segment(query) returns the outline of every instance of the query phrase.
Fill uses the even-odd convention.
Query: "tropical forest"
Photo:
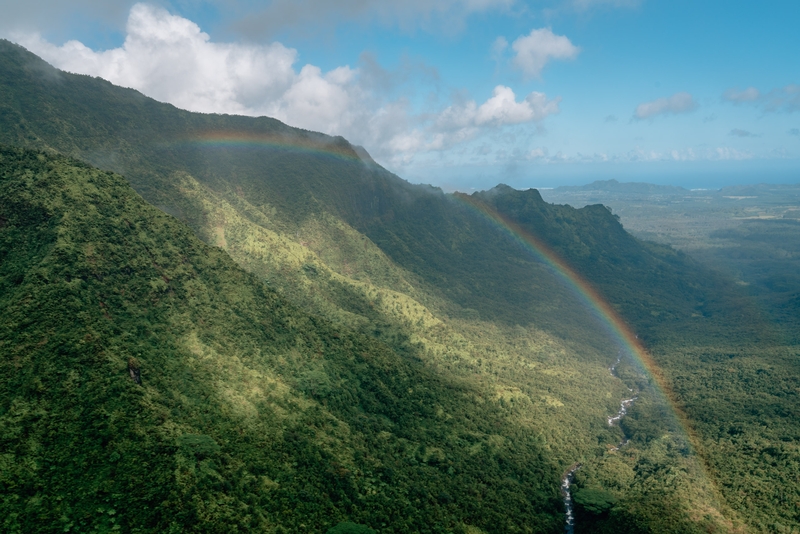
[[[66,532],[399,534],[602,533],[615,534],[800,533],[800,287],[796,189],[778,191],[782,201],[734,208],[780,211],[774,219],[738,219],[726,197],[759,196],[728,191],[715,197],[714,225],[695,233],[691,193],[603,181],[583,189],[519,189],[503,184],[469,193],[412,183],[380,166],[365,149],[344,138],[293,127],[269,117],[190,112],[96,77],[58,70],[18,44],[0,40],[0,531],[17,534]],[[659,211],[643,201],[672,206]]]

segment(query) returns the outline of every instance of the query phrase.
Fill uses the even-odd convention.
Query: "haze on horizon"
[[[800,48],[800,3],[785,1],[770,3],[769,9],[751,2],[623,0],[555,0],[535,2],[512,0],[441,0],[437,2],[353,0],[332,3],[319,0],[255,2],[247,0],[163,1],[153,2],[77,0],[66,2],[35,0],[23,4],[4,0],[0,35],[22,45],[60,69],[100,77],[192,111],[272,116],[294,126],[342,136],[365,147],[379,163],[410,181],[431,183],[449,190],[485,189],[501,182],[519,188],[588,183],[600,179],[650,182],[696,188],[743,183],[800,181],[800,87],[795,55]]]

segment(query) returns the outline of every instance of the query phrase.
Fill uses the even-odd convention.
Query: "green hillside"
[[[519,247],[491,225],[438,189],[411,185],[369,161],[362,160],[347,141],[289,127],[273,119],[189,113],[93,78],[62,73],[17,46],[4,41],[0,46],[0,142],[54,150],[122,174],[147,201],[187,222],[206,241],[224,246],[238,262],[252,271],[269,262],[244,242],[254,231],[267,231],[304,244],[322,256],[324,249],[363,248],[362,234],[405,273],[386,276],[377,284],[406,293],[408,284],[423,291],[413,297],[424,301],[423,294],[441,297],[438,308],[449,315],[481,318],[511,324],[536,325],[564,337],[574,337],[586,320],[574,316],[574,301],[536,260],[520,253]],[[499,211],[527,209],[532,232],[575,244],[558,248],[568,261],[581,264],[583,272],[638,330],[652,330],[653,318],[682,326],[693,316],[718,315],[727,302],[713,302],[721,285],[694,263],[665,247],[656,247],[630,238],[611,216],[590,208],[574,211],[537,202],[513,200],[506,187],[503,195],[494,195]],[[347,276],[370,268],[344,257],[329,266]],[[240,218],[251,227],[237,236],[229,236],[230,218]],[[612,251],[605,241],[607,235],[623,236]],[[212,214],[223,202],[229,205],[233,214]],[[606,267],[599,272],[591,262],[601,255]],[[625,263],[623,275],[608,268]],[[342,224],[356,231],[342,236]],[[553,320],[553,304],[559,309],[559,320]],[[651,295],[655,278],[659,293]],[[613,255],[624,250],[624,260]]]
[[[354,521],[382,532],[557,532],[563,529],[558,481],[570,464],[584,464],[576,476],[583,532],[696,532],[771,531],[800,526],[792,491],[784,483],[779,503],[767,487],[797,466],[797,449],[781,443],[794,436],[791,349],[774,346],[771,328],[735,284],[672,249],[633,239],[602,205],[576,209],[544,203],[536,190],[518,191],[503,186],[467,197],[408,183],[386,171],[345,140],[289,127],[273,119],[189,113],[95,78],[59,72],[18,46],[0,40],[0,142],[44,152],[3,151],[1,300],[10,313],[3,317],[2,373],[4,452],[2,497],[9,530],[61,529],[72,520],[77,531],[108,529],[117,517],[123,531],[181,529],[200,531],[322,532],[341,521]],[[552,271],[479,211],[492,211],[550,247],[596,288],[646,342],[671,387],[673,407],[633,362],[621,362],[618,380],[607,371],[618,351],[596,319]],[[631,443],[615,451],[624,431],[605,422],[629,393],[634,386],[641,396],[622,426]],[[746,403],[761,400],[776,430],[764,433]],[[740,386],[733,376],[745,376],[755,389],[729,406]],[[671,414],[677,408],[693,432],[690,440]],[[739,358],[726,368],[721,353]]]
[[[197,240],[186,227],[146,204],[121,178],[69,159],[6,148],[0,152],[0,296],[4,313],[0,327],[1,375],[0,394],[2,521],[5,532],[105,531],[117,528],[127,532],[198,531],[319,532],[348,519],[390,532],[443,532],[478,527],[487,532],[554,532],[560,523],[557,486],[560,473],[536,433],[513,424],[497,403],[486,402],[479,387],[432,372],[420,360],[397,353],[371,338],[338,329],[295,308],[235,265],[224,253]]]

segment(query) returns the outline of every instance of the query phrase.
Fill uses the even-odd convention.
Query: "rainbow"
[[[459,203],[494,225],[519,244],[552,272],[565,286],[596,318],[615,344],[619,347],[652,378],[658,394],[662,396],[695,451],[702,450],[699,446],[701,442],[689,423],[689,419],[678,405],[677,398],[663,372],[641,344],[638,337],[598,291],[545,243],[475,197],[457,192],[450,196]],[[264,148],[333,158],[347,162],[365,162],[343,138],[319,135],[315,138],[310,135],[250,132],[218,130],[207,130],[188,137],[172,146],[223,148]],[[698,455],[699,462],[706,479],[710,482],[718,500],[724,502],[702,456]]]
[[[177,142],[168,143],[172,147],[246,148],[265,148],[280,151],[289,151],[302,154],[328,157],[349,162],[358,162],[362,161],[352,146],[341,137],[328,137],[317,133],[313,136],[294,133],[285,134],[277,133],[248,132],[229,130],[208,130],[191,135]]]
[[[632,359],[641,366],[652,379],[658,390],[671,409],[677,421],[685,432],[693,448],[698,449],[699,441],[689,422],[688,418],[678,405],[677,398],[663,372],[642,345],[637,336],[613,308],[593,286],[576,272],[573,268],[545,243],[476,197],[457,192],[451,195],[461,204],[491,223],[519,244],[552,272],[566,287],[596,318],[610,337],[621,350],[625,350]]]
[[[664,403],[671,409],[672,413],[694,452],[703,478],[712,492],[719,513],[729,522],[730,516],[726,517],[720,504],[725,502],[702,452],[702,442],[692,427],[688,418],[677,402],[677,398],[663,372],[642,345],[637,336],[605,299],[585,280],[576,272],[554,251],[542,241],[474,196],[456,192],[452,196],[462,205],[473,211],[497,227],[528,251],[551,271],[597,319],[611,337],[652,379],[656,388],[656,394],[661,396]]]

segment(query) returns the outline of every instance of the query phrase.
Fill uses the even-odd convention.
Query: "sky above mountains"
[[[526,2],[515,0],[442,0],[438,1],[314,0],[167,0],[151,3],[110,0],[30,0],[24,3],[1,0],[0,35],[22,45],[62,70],[98,76],[191,111],[273,116],[295,126],[341,136],[366,147],[376,160],[406,179],[461,190],[490,187],[501,181],[515,187],[549,187],[611,178],[704,188],[739,183],[800,181],[800,34],[800,3],[791,0],[760,3],[739,1],[569,0]]]

